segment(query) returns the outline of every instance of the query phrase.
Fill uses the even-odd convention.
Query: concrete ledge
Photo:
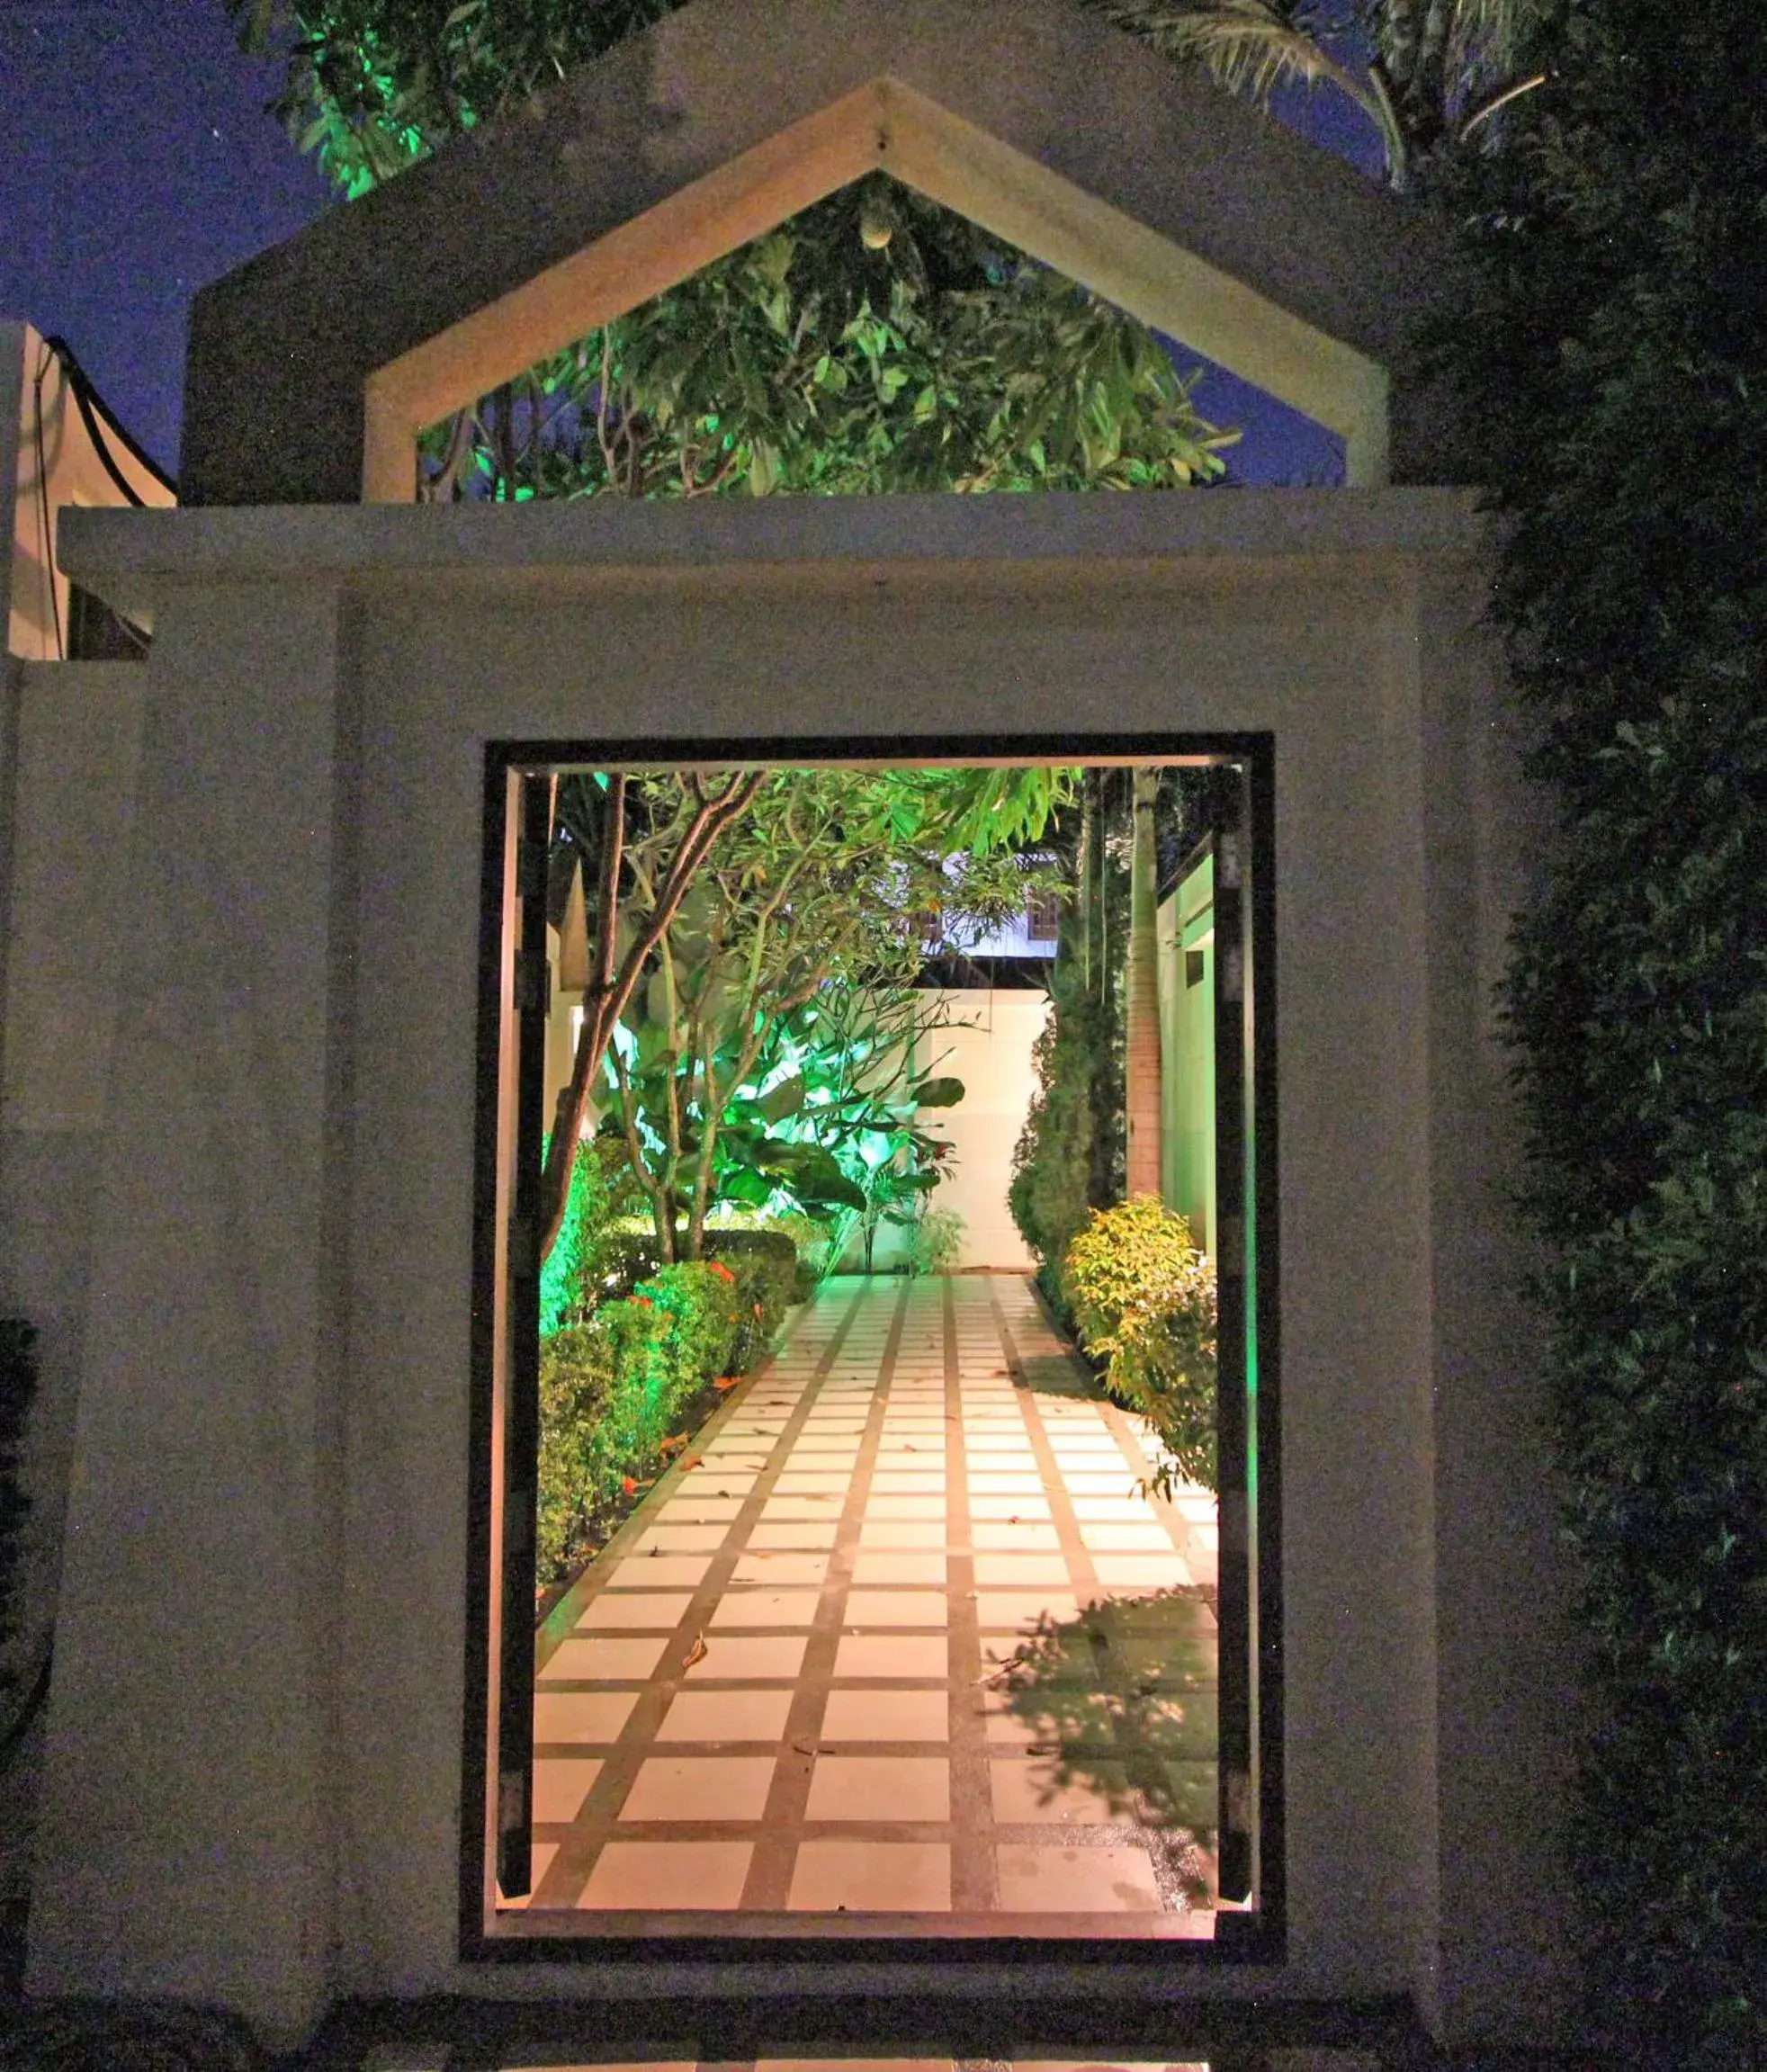
[[[851,577],[865,566],[892,570],[1189,561],[1257,564],[1397,553],[1460,556],[1483,552],[1491,530],[1469,489],[1417,489],[1147,494],[709,500],[691,505],[629,503],[611,498],[558,505],[217,508],[134,513],[68,509],[61,519],[62,565],[120,609],[140,609],[168,584],[333,579],[360,588],[426,574],[488,579],[516,572],[578,584],[647,572],[740,581],[767,568],[807,579],[820,568]]]

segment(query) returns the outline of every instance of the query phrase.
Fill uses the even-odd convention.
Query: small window
[[[1034,891],[1027,896],[1027,931],[1032,942],[1054,942],[1058,937],[1064,901],[1060,892],[1051,887]]]

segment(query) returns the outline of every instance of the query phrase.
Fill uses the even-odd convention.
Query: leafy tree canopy
[[[1143,326],[881,175],[832,197],[561,353],[426,435],[418,476],[430,498],[697,497],[708,494],[1179,487],[1219,477],[1232,438],[1204,422],[1163,345]],[[672,10],[660,0],[585,5],[552,0],[342,0],[342,4],[226,0],[248,43],[287,39],[288,69],[278,111],[345,194],[359,195],[465,130],[496,117]]]

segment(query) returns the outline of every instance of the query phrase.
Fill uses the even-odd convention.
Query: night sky
[[[42,332],[64,336],[130,433],[169,471],[176,468],[185,323],[193,292],[295,230],[329,203],[324,183],[263,108],[278,85],[278,68],[240,55],[220,0],[0,0],[0,317],[27,318]],[[1232,477],[1250,484],[1322,484],[1341,467],[1336,441],[1218,369],[1208,373],[1195,402],[1214,423],[1242,427],[1246,436],[1229,457]],[[1371,139],[1357,121],[1322,97],[1296,96],[1283,113],[1368,168]]]

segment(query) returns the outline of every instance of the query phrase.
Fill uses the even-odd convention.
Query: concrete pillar
[[[327,1730],[337,1549],[330,1519],[336,1383],[348,1323],[339,1270],[349,1109],[347,1026],[334,1013],[353,926],[349,785],[356,750],[339,740],[340,605],[328,588],[271,585],[177,592],[159,610],[128,895],[118,913],[120,1001],[93,1241],[91,1283],[30,1936],[30,1992],[166,1995],[238,2008],[275,2041],[293,2039],[321,2013],[331,1964],[333,1850],[326,1799],[336,1757]]]

